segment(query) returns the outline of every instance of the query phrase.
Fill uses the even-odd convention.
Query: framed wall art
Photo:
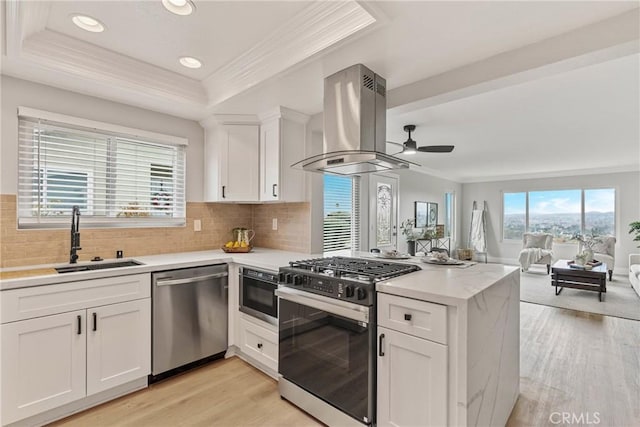
[[[427,217],[426,226],[429,227],[434,227],[437,225],[438,217],[438,204],[436,203],[427,203]]]
[[[424,202],[414,201],[415,209],[415,228],[423,228],[427,226],[428,218],[428,208],[429,202]]]

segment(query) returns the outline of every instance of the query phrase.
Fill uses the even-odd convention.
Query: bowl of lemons
[[[235,241],[229,240],[231,241],[226,242],[222,249],[224,252],[231,253],[247,253],[251,251],[253,247],[249,244],[243,241]]]

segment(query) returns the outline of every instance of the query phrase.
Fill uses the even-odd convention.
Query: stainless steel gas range
[[[375,415],[376,357],[375,286],[376,282],[420,270],[416,265],[404,264],[357,258],[331,257],[290,262],[290,266],[279,268],[280,287],[276,292],[279,298],[279,372],[280,376],[279,389],[280,395],[328,425],[365,425],[373,423]]]

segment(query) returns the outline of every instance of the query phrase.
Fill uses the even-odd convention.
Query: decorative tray
[[[435,258],[425,257],[420,259],[422,260],[421,261],[425,263],[439,265],[463,265],[466,263],[463,261],[459,260],[450,258],[450,259],[442,261]]]
[[[222,250],[227,253],[247,253],[251,251],[253,247],[252,246],[242,247],[228,247],[222,246]]]

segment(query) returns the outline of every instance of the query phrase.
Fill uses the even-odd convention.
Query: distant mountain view
[[[571,237],[581,232],[581,215],[578,213],[551,213],[549,214],[530,214],[529,219],[529,231],[550,233],[555,236],[554,242],[559,243],[565,243],[576,242]],[[585,233],[597,235],[614,235],[615,231],[615,212],[585,212]],[[516,214],[505,214],[504,220],[503,233],[504,239],[522,240],[522,235],[525,231],[525,215],[521,213]]]

